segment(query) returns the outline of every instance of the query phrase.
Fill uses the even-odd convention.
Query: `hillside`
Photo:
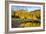
[[[29,12],[25,10],[16,10],[14,14],[11,15],[16,17],[17,17],[17,16],[22,19],[40,19],[40,10],[37,10]]]

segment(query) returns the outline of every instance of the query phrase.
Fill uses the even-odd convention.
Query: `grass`
[[[23,23],[18,26],[20,27],[40,27],[40,24],[38,23],[26,22],[28,23]]]

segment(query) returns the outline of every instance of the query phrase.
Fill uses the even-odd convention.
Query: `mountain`
[[[31,13],[33,19],[40,19],[41,15],[41,11],[40,10],[37,10],[29,12]]]
[[[35,19],[40,19],[41,13],[41,11],[40,10],[36,10],[28,12],[27,10],[16,10],[13,14],[12,12],[13,16],[18,17],[22,19],[32,19],[37,20]]]

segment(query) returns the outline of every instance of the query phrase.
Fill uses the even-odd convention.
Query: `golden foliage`
[[[29,12],[24,10],[16,10],[15,13],[15,17],[18,16],[22,19],[39,19],[37,18],[36,17],[36,16],[39,17],[41,13],[40,14],[40,10],[37,10]],[[13,16],[14,16],[13,12],[12,15]]]

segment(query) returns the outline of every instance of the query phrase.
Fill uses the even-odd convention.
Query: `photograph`
[[[14,28],[18,28],[31,27],[40,27],[41,23],[40,21],[41,19],[41,7],[35,6],[18,6],[12,5],[11,8],[11,19],[12,23],[11,24],[12,26],[10,27]]]

